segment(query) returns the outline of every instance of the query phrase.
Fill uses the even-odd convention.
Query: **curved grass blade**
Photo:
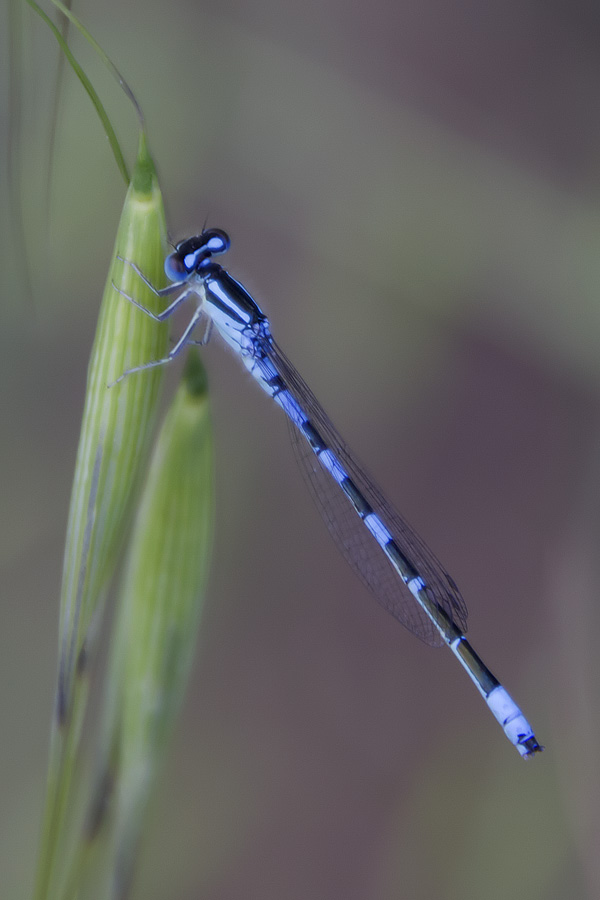
[[[65,74],[65,56],[59,52],[57,62],[54,89],[52,95],[52,110],[49,118],[48,155],[48,173],[46,189],[45,224],[47,229],[50,219],[52,184],[51,174],[54,167],[57,134],[59,115],[60,101],[63,89]],[[69,20],[63,15],[60,20],[60,30],[64,41],[68,44],[69,34]],[[68,0],[69,6],[73,0]]]
[[[95,51],[101,60],[118,82],[126,95],[133,105],[139,120],[140,127],[143,131],[145,127],[143,112],[132,90],[116,66],[86,28],[73,13],[70,8],[58,0],[49,0],[77,29]]]
[[[73,55],[61,32],[48,16],[34,0],[24,0],[42,19],[52,31],[64,54],[91,100],[101,121],[119,169],[126,183],[129,184],[130,179],[127,166],[117,138],[105,109],[98,95],[84,71]]]
[[[33,294],[30,256],[27,250],[26,230],[23,215],[23,207],[21,197],[22,175],[22,119],[20,98],[23,73],[23,20],[20,0],[9,0],[7,9],[8,15],[8,95],[6,155],[7,195],[14,247],[19,248],[20,262],[20,275],[26,299],[33,305]]]

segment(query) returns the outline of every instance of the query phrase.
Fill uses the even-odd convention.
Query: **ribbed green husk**
[[[58,681],[51,739],[50,756],[43,829],[35,892],[36,900],[59,897],[60,869],[64,861],[61,846],[66,842],[66,818],[84,713],[87,705],[89,659],[94,649],[94,637],[101,615],[104,597],[120,553],[131,498],[145,464],[158,401],[162,370],[158,368],[130,376],[114,387],[108,386],[128,368],[164,356],[167,345],[167,329],[139,311],[114,289],[113,283],[148,308],[158,312],[162,302],[129,267],[116,259],[117,255],[136,263],[154,285],[164,284],[163,263],[167,244],[163,205],[154,167],[142,135],[133,178],[126,196],[103,297],[88,372],[86,396],[68,520],[60,610]]]
[[[101,793],[107,785],[115,800],[113,828],[114,850],[113,898],[125,897],[132,873],[150,796],[186,686],[195,646],[207,575],[213,534],[213,444],[204,370],[195,350],[189,354],[183,378],[160,433],[137,514],[118,612],[108,681],[109,693],[106,752],[99,779]],[[95,803],[96,810],[105,810],[111,805],[100,794]]]

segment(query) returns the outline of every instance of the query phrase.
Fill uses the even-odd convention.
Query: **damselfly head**
[[[204,231],[199,235],[193,236],[178,243],[173,253],[168,256],[165,262],[165,272],[168,278],[174,282],[183,281],[192,273],[199,268],[204,261],[215,255],[221,254],[227,251],[230,245],[230,238],[224,230],[214,228]]]

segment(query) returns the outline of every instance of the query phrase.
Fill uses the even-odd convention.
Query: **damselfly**
[[[524,758],[542,750],[527,720],[505,689],[485,665],[464,636],[468,611],[457,587],[425,543],[387,501],[381,491],[355,459],[305,382],[272,338],[269,321],[243,286],[211,258],[228,250],[230,243],[228,235],[220,229],[210,229],[179,243],[165,261],[165,272],[171,284],[157,291],[134,264],[123,259],[158,296],[176,295],[170,305],[156,316],[128,295],[122,294],[147,315],[164,322],[186,299],[195,298],[194,314],[168,356],[128,370],[120,377],[171,361],[188,343],[207,343],[214,327],[265,391],[286,412],[294,440],[295,449],[320,512],[346,559],[382,604],[403,625],[431,646],[448,645],[474,682],[505,733]],[[191,336],[200,323],[205,327],[201,340],[194,340]]]

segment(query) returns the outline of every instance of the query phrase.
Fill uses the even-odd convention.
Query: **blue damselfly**
[[[212,258],[229,250],[229,235],[217,228],[180,242],[166,260],[164,269],[171,284],[158,292],[135,265],[124,259],[150,288],[160,296],[176,295],[164,312],[154,315],[126,294],[127,299],[158,322],[166,319],[185,301],[194,297],[196,304],[193,315],[169,355],[127,371],[120,377],[171,361],[188,343],[207,343],[214,328],[239,357],[260,386],[285,411],[293,433],[296,452],[322,516],[348,562],[376,596],[379,602],[410,631],[432,646],[447,645],[466,670],[506,734],[524,758],[543,750],[518,706],[465,639],[467,608],[455,583],[410,525],[393,509],[375,483],[355,459],[305,382],[272,338],[269,321],[244,287]],[[205,328],[200,341],[191,337],[199,324]]]

